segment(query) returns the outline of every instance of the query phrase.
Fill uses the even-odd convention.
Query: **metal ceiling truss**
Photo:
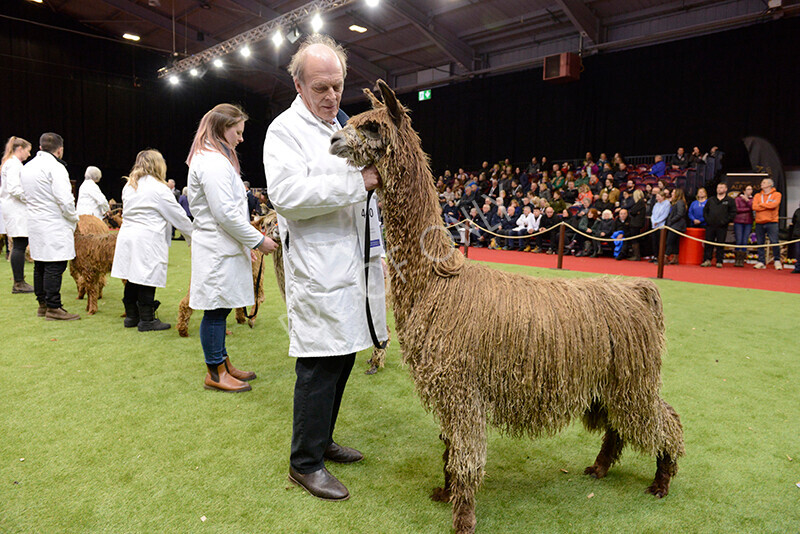
[[[159,78],[183,72],[199,67],[215,58],[226,55],[240,48],[246,44],[251,44],[271,37],[278,30],[292,28],[311,16],[315,14],[323,14],[351,3],[356,0],[315,0],[271,20],[252,29],[237,35],[191,56],[176,62],[171,66],[159,71]]]
[[[567,16],[583,37],[590,39],[594,44],[600,44],[600,21],[590,9],[585,4],[582,0],[555,0],[558,5]]]

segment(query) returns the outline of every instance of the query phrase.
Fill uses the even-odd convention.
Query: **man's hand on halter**
[[[370,165],[362,170],[361,172],[364,182],[367,192],[376,188],[380,185],[380,177],[376,168],[375,165]]]
[[[257,250],[258,250],[265,254],[268,254],[276,250],[278,246],[270,237],[266,237],[259,246]]]

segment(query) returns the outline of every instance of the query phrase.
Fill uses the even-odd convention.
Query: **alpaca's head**
[[[397,99],[395,94],[383,80],[378,80],[377,85],[384,101],[380,101],[369,89],[364,89],[364,93],[371,101],[373,109],[352,117],[344,128],[333,135],[331,139],[330,153],[348,160],[351,165],[361,167],[376,164],[380,170],[385,167],[381,165],[383,159],[398,150],[398,142],[404,133],[413,132],[410,127],[410,120],[406,109]],[[385,185],[388,177],[382,176]]]

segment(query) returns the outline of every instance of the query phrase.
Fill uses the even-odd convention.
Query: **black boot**
[[[130,302],[123,298],[122,300],[124,305],[126,316],[124,320],[124,327],[129,328],[136,327],[140,321],[139,310],[136,302]]]
[[[162,322],[155,317],[155,306],[144,304],[139,301],[138,306],[139,316],[138,331],[142,332],[149,331],[153,331],[166,330],[171,328],[171,324]]]

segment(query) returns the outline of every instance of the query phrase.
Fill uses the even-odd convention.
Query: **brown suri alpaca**
[[[263,272],[267,267],[265,264],[262,268],[263,261],[263,252],[257,251],[253,251],[256,256],[256,261],[252,262],[252,274],[254,287],[255,299],[256,304],[259,305],[264,302],[265,298],[263,287]],[[190,292],[188,289],[187,294],[181,301],[178,308],[177,330],[181,337],[188,337],[188,331],[189,321],[193,311],[189,306]],[[258,217],[251,222],[251,225],[262,233],[269,232],[277,222],[275,216],[266,215],[268,216]],[[250,318],[247,317],[243,308],[237,308],[235,311],[236,322],[240,324],[247,322],[251,329],[254,325],[258,310],[255,309],[247,313],[254,316]],[[274,263],[278,261],[279,255],[275,254],[273,258]],[[260,267],[262,271],[260,278],[259,273]],[[281,262],[281,276],[283,273]],[[283,292],[283,287],[281,284],[281,289]]]
[[[98,299],[102,298],[102,292],[106,282],[106,273],[111,271],[117,237],[116,233],[112,233],[102,220],[92,215],[81,215],[75,231],[75,258],[70,261],[70,273],[76,283],[79,300],[87,295],[87,304],[86,309],[89,315],[96,314],[98,307]]]
[[[330,151],[357,166],[376,165],[383,183],[379,186],[390,262],[395,321],[403,356],[423,403],[439,421],[444,446],[444,487],[435,490],[432,499],[452,502],[454,527],[457,533],[473,533],[475,528],[475,494],[485,474],[487,423],[512,436],[553,435],[574,419],[580,417],[588,430],[605,432],[600,453],[585,473],[601,479],[619,458],[625,444],[656,457],[656,475],[647,491],[659,498],[668,494],[670,479],[677,473],[677,459],[684,454],[683,432],[678,415],[659,395],[661,359],[665,342],[662,304],[656,285],[643,279],[539,279],[467,262],[454,246],[442,222],[429,162],[407,113],[387,84],[378,80],[384,103],[366,90],[374,108],[350,119],[346,127],[332,136]],[[575,322],[574,317],[588,317],[594,320]],[[489,325],[477,317],[494,317]]]

